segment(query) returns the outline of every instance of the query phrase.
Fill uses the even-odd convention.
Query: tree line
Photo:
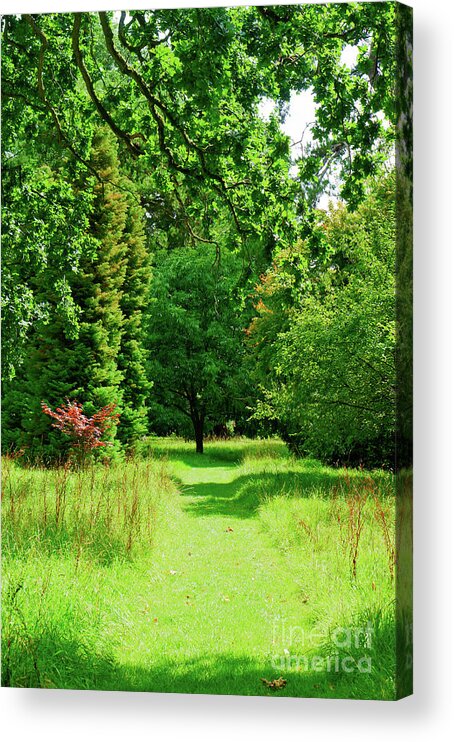
[[[396,178],[403,190],[411,178],[407,172],[400,182],[388,159],[397,138],[409,135],[396,129],[396,65],[408,18],[392,3],[381,4],[194,9],[8,16],[2,19],[3,307],[3,450],[24,449],[29,457],[51,462],[67,455],[68,444],[42,412],[42,402],[51,407],[76,399],[88,415],[112,403],[120,415],[108,433],[110,457],[152,433],[192,435],[200,453],[206,433],[280,434],[295,453],[341,462],[393,466],[398,392],[396,385]],[[292,93],[311,88],[318,108],[310,143],[295,161],[281,126]],[[336,176],[341,200],[327,212],[317,209],[317,200]],[[353,70],[342,62],[345,46],[358,47]],[[267,121],[259,113],[264,97],[276,102]],[[401,304],[408,314],[408,294],[403,290]],[[411,266],[407,265],[398,285],[404,286]]]

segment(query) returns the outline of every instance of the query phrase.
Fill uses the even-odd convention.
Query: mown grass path
[[[282,673],[273,666],[273,657],[286,655],[285,640],[293,626],[302,631],[307,627],[307,611],[300,587],[289,573],[283,554],[274,548],[261,530],[254,506],[256,500],[244,486],[249,480],[234,463],[219,462],[206,456],[185,455],[184,460],[173,459],[171,466],[180,488],[180,505],[151,558],[150,568],[142,578],[141,590],[137,593],[137,582],[130,587],[136,592],[136,615],[125,625],[119,660],[125,674],[123,685],[138,690],[256,695],[270,693],[261,680],[262,676],[272,680]],[[306,686],[311,679],[300,675],[279,694],[298,695],[318,695],[320,685]],[[133,598],[127,594],[122,597],[130,606]]]
[[[389,698],[395,697],[395,624],[389,554],[376,513],[384,517],[391,534],[394,503],[389,475],[337,471],[310,459],[292,459],[281,441],[240,440],[210,443],[203,457],[194,453],[189,443],[172,439],[152,439],[140,458],[109,469],[97,467],[79,474],[11,467],[2,518],[7,557],[3,559],[3,635],[2,678],[5,685],[191,693]],[[352,494],[366,492],[357,574],[353,578],[347,541]],[[282,675],[287,684],[274,691],[261,681],[275,681]],[[342,643],[333,644],[333,631],[341,630]],[[56,506],[66,506],[57,523]],[[349,664],[333,670],[333,660]],[[369,496],[380,488],[380,500]]]

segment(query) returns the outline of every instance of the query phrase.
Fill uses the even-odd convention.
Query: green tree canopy
[[[36,414],[40,395],[56,405],[69,390],[96,407],[115,401],[123,406],[117,435],[123,444],[146,433],[146,397],[154,383],[153,404],[177,408],[163,377],[177,365],[175,347],[166,343],[171,365],[160,354],[157,337],[171,322],[177,337],[189,332],[190,355],[182,348],[187,378],[192,375],[203,385],[180,412],[201,432],[227,415],[236,397],[226,378],[230,363],[232,381],[243,363],[240,324],[248,325],[248,286],[264,273],[256,298],[257,316],[250,329],[250,368],[263,388],[259,413],[302,446],[329,458],[388,439],[393,393],[381,354],[388,358],[394,340],[389,317],[394,213],[383,186],[373,189],[397,135],[399,214],[398,225],[397,340],[401,377],[407,378],[398,396],[399,428],[409,439],[411,396],[410,290],[411,148],[409,61],[410,15],[394,2],[385,2],[75,13],[14,15],[2,17],[3,277],[3,368],[11,427],[40,436],[43,432],[19,388],[26,378]],[[293,94],[310,90],[317,106],[310,141],[293,164],[290,143],[282,129]],[[335,181],[345,204],[324,219],[316,209],[317,199]],[[148,323],[150,358],[146,380],[141,318],[148,301],[149,263],[153,256],[155,269]],[[358,407],[373,414],[347,439]],[[188,277],[199,286],[198,271],[206,271],[191,305]],[[322,396],[326,403],[321,426],[314,423]],[[214,300],[216,309],[206,320],[198,312]],[[264,99],[274,102],[266,121],[260,110]],[[336,385],[343,365],[347,373],[343,391]],[[383,317],[380,331],[371,330],[372,316]],[[216,401],[199,403],[208,388]],[[177,298],[165,309],[165,292]],[[345,384],[357,390],[347,400]],[[157,421],[158,406],[148,417]],[[223,343],[212,338],[215,327]],[[186,330],[182,316],[192,318]],[[242,418],[248,413],[242,398]]]
[[[331,209],[328,215],[320,214],[320,239],[314,244],[301,243],[278,258],[257,287],[257,315],[249,329],[250,342],[262,387],[262,395],[256,415],[273,421],[295,450],[331,461],[361,462],[371,465],[394,466],[395,400],[396,390],[395,365],[395,175],[391,174],[371,190],[364,203],[354,213],[349,213],[343,204]]]
[[[3,446],[25,445],[32,456],[38,455],[50,459],[64,455],[66,448],[64,441],[51,427],[48,419],[42,414],[41,401],[56,407],[67,399],[75,399],[84,405],[84,412],[89,415],[110,404],[115,404],[122,417],[121,440],[129,443],[145,432],[146,410],[144,404],[147,388],[141,339],[141,316],[149,275],[149,262],[143,245],[143,215],[124,190],[125,180],[120,177],[116,143],[110,131],[102,129],[95,133],[89,161],[104,178],[104,183],[98,182],[85,170],[68,190],[68,203],[76,202],[78,194],[88,189],[92,195],[90,211],[84,224],[83,238],[92,248],[80,255],[77,270],[61,273],[61,263],[46,262],[30,276],[36,303],[47,308],[40,321],[35,321],[26,346],[25,362],[15,377],[6,381],[4,387]],[[65,286],[74,321],[68,326],[68,311],[62,312],[61,285]],[[72,225],[65,223],[61,234],[52,234],[64,255],[65,248],[61,241]],[[109,432],[111,443],[115,437],[116,423]],[[52,184],[52,174],[49,170],[48,180]],[[43,234],[49,236],[43,222]]]
[[[292,244],[296,226],[292,207],[301,189],[304,200],[321,191],[332,168],[340,172],[345,196],[354,201],[361,196],[363,179],[374,171],[385,155],[385,141],[392,141],[394,117],[396,5],[375,3],[160,10],[11,16],[4,19],[3,72],[4,116],[10,119],[11,132],[19,119],[35,132],[46,127],[58,135],[60,144],[77,161],[91,168],[87,157],[91,135],[100,120],[112,130],[122,147],[122,158],[144,176],[143,200],[158,210],[165,202],[177,211],[191,239],[217,240],[211,229],[221,218],[242,244],[251,236],[264,247],[277,235]],[[279,129],[292,93],[311,89],[317,103],[316,121],[312,131],[313,142],[300,161],[297,181],[288,178],[288,140]],[[276,102],[275,112],[266,123],[258,114],[260,102],[266,97]],[[344,63],[343,51],[356,47],[358,57],[351,68]],[[383,116],[392,125],[385,129]]]
[[[241,264],[234,255],[225,254],[219,264],[214,249],[204,247],[178,249],[160,258],[153,272],[145,343],[149,354],[149,373],[153,383],[151,411],[157,422],[178,425],[181,432],[181,415],[190,421],[198,452],[203,453],[203,435],[216,425],[234,417],[242,402],[243,376],[242,361],[244,354],[243,334],[238,287]]]

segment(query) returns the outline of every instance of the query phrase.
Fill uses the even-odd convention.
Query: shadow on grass
[[[133,667],[123,666],[108,689],[112,690],[118,687],[117,683],[121,683],[121,689],[131,691],[222,695],[311,697],[335,695],[335,685],[326,673],[302,673],[294,670],[284,673],[273,668],[271,659],[261,661],[246,655],[239,656],[221,654],[188,658],[182,663],[172,661],[141,667]],[[265,679],[270,682],[283,676],[287,683],[281,689],[271,690],[261,679]]]
[[[112,682],[116,671],[116,664],[112,656],[94,652],[81,641],[74,638],[64,639],[58,633],[40,630],[34,635],[25,633],[11,637],[2,637],[2,656],[1,679],[2,687],[59,688],[94,689]]]
[[[217,441],[206,441],[204,445],[204,454],[196,454],[194,442],[186,442],[181,439],[161,438],[146,441],[141,446],[140,452],[143,457],[151,457],[164,458],[171,462],[181,462],[189,466],[197,468],[205,468],[228,464],[235,466],[243,462],[246,457],[263,458],[273,458],[286,459],[290,457],[287,447],[282,441],[269,439],[257,440],[236,439]]]
[[[221,464],[223,469],[233,469],[241,463],[241,455],[238,455],[236,459],[225,458],[225,459],[206,453],[202,455],[182,449],[173,448],[169,449],[154,449],[153,455],[160,459],[170,463],[181,464],[191,468],[219,468]]]
[[[110,657],[90,652],[75,640],[67,641],[54,634],[41,636],[34,646],[33,654],[26,654],[26,645],[22,645],[19,651],[8,654],[7,661],[2,663],[2,687],[50,688],[192,694],[348,698],[393,698],[392,682],[387,682],[384,668],[374,668],[372,672],[348,671],[333,672],[328,669],[329,665],[319,657],[307,661],[302,665],[295,661],[303,658],[289,658],[293,661],[282,664],[280,658],[265,658],[261,660],[247,655],[221,654],[186,657],[179,662],[173,658],[155,660],[145,658],[141,665],[118,664]],[[272,690],[262,680],[272,681],[282,677],[286,682],[282,688]]]
[[[344,480],[341,472],[337,473],[333,471],[328,473],[269,473],[245,475],[238,476],[234,481],[227,483],[208,482],[195,484],[188,486],[177,480],[183,497],[189,497],[193,500],[184,506],[186,511],[198,516],[214,515],[241,518],[252,518],[261,504],[270,498],[281,496],[292,497],[320,497],[329,498],[333,493],[334,488]]]
[[[63,622],[64,616],[51,618],[43,614],[36,620],[28,620],[14,610],[17,590],[3,606],[5,613],[2,630],[2,687],[27,687],[234,695],[390,699],[404,696],[412,691],[412,670],[401,663],[411,651],[407,631],[410,614],[396,612],[393,604],[381,609],[371,608],[351,618],[346,627],[334,626],[323,646],[309,647],[288,636],[290,651],[270,648],[270,654],[236,654],[233,647],[229,652],[187,652],[183,643],[176,654],[166,655],[165,645],[161,642],[152,650],[145,647],[139,662],[119,662],[114,656],[120,647],[117,641],[113,646],[102,630],[99,636],[82,613],[71,622]],[[272,681],[282,677],[287,683],[277,690],[270,689],[262,680]],[[188,650],[192,642],[188,636]]]

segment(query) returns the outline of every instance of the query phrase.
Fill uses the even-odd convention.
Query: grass
[[[3,465],[3,602],[2,677],[3,685],[255,695],[319,696],[386,699],[395,697],[394,544],[394,486],[391,474],[334,470],[311,460],[294,460],[280,441],[239,440],[207,443],[204,456],[193,453],[193,445],[178,439],[150,439],[134,461],[78,472],[22,468],[10,460]],[[281,677],[287,682],[276,691],[263,683]]]

